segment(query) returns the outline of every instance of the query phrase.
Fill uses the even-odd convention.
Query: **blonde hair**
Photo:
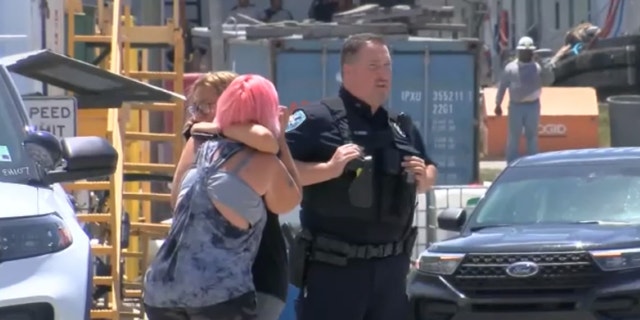
[[[193,104],[194,93],[198,88],[205,87],[212,88],[215,92],[217,96],[220,96],[222,93],[233,80],[238,77],[238,74],[230,71],[218,71],[216,72],[209,72],[202,75],[191,85],[188,91],[188,102]]]

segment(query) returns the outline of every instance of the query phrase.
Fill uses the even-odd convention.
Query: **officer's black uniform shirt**
[[[256,291],[274,296],[282,301],[286,301],[288,286],[288,264],[286,246],[280,225],[279,219],[278,215],[268,211],[267,218],[260,245],[252,269],[253,280]],[[187,125],[183,131],[183,135],[187,140],[193,136],[190,133],[192,125]]]
[[[295,160],[303,162],[316,163],[329,161],[338,147],[344,144],[340,131],[327,107],[319,103],[304,106],[293,112],[286,135],[288,145]],[[391,242],[399,240],[385,237],[389,230],[389,225],[381,222],[377,223],[366,223],[345,219],[327,219],[327,217],[318,217],[312,206],[306,206],[303,198],[300,216],[302,226],[312,231],[336,236],[345,241],[370,244]],[[354,96],[342,87],[338,96],[343,100],[347,114],[347,118],[353,139],[373,139],[372,131],[391,130],[389,123],[389,112],[381,106],[372,114],[371,109],[367,104]],[[428,165],[433,163],[426,154],[423,141],[418,130],[413,127],[414,146]],[[381,168],[374,166],[374,178],[376,172],[380,172]],[[346,207],[345,212],[351,208]]]

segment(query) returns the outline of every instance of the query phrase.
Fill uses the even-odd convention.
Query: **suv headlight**
[[[425,251],[418,257],[417,266],[418,270],[422,272],[441,275],[449,275],[453,274],[460,264],[465,256],[465,254],[460,254],[438,253]]]
[[[56,214],[47,214],[42,216],[10,218],[0,219],[0,262],[22,259],[53,253],[66,249],[72,244],[72,236],[61,217]]]
[[[640,248],[635,248],[633,249],[611,250],[602,250],[590,251],[590,254],[601,269],[607,271],[611,271],[628,269],[640,267]]]

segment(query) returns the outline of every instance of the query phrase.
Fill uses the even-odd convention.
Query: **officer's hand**
[[[343,172],[346,164],[362,155],[362,150],[358,145],[352,144],[347,144],[341,146],[337,148],[334,154],[327,164],[332,170],[333,176],[336,177],[340,176]]]
[[[424,160],[418,157],[414,156],[405,156],[401,164],[404,169],[409,173],[415,174],[416,180],[418,180],[420,176],[425,176],[426,172],[426,166]]]
[[[496,105],[495,109],[494,110],[495,115],[498,116],[502,116],[503,112],[502,114],[502,109],[500,105]]]
[[[418,157],[414,156],[405,156],[403,160],[405,160],[401,164],[404,169],[410,174],[414,175],[416,183],[418,190],[423,190],[427,188],[428,183],[426,167],[424,160]]]

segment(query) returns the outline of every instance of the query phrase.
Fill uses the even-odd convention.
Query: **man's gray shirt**
[[[536,62],[529,62],[525,63],[514,60],[506,65],[501,78],[496,97],[496,104],[501,106],[506,90],[509,88],[510,102],[515,103],[521,103],[532,102],[538,100],[540,96],[542,87],[547,86],[552,84],[554,80],[554,74],[550,65],[541,66]]]

